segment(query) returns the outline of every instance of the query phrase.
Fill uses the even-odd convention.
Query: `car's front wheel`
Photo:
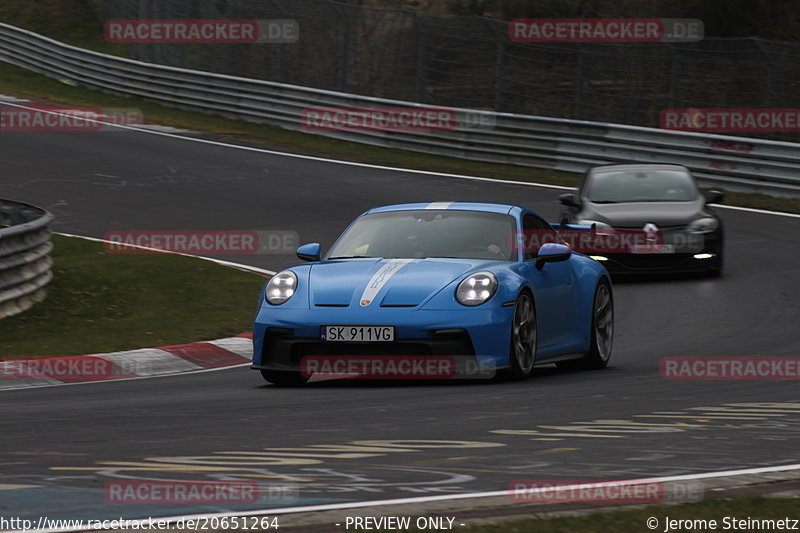
[[[300,372],[288,371],[283,371],[263,370],[260,371],[263,378],[268,382],[280,386],[299,386],[305,384],[308,380],[308,378],[303,376]]]
[[[522,292],[515,303],[515,309],[512,321],[511,340],[509,359],[509,377],[514,380],[524,380],[531,376],[534,364],[536,352],[537,332],[536,314],[533,300],[529,292]]]
[[[721,248],[715,262],[708,272],[708,277],[718,277],[722,276],[724,264],[724,256]]]

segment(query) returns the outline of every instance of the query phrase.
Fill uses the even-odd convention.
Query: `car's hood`
[[[646,223],[652,223],[660,227],[665,227],[685,225],[702,215],[704,210],[704,200],[701,198],[695,201],[683,202],[632,202],[608,204],[590,204],[584,213],[581,214],[582,218],[604,222],[618,228],[640,228]]]
[[[493,261],[461,259],[388,259],[376,258],[327,261],[311,265],[309,276],[309,292],[312,306],[414,306],[418,305],[450,283],[469,271],[491,263]]]

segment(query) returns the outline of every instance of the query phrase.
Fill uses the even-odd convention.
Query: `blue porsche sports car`
[[[535,364],[557,363],[559,367],[604,368],[611,357],[613,334],[613,293],[608,273],[601,264],[563,244],[556,227],[528,209],[513,205],[461,202],[435,202],[385,206],[369,210],[352,223],[323,257],[319,243],[306,244],[297,249],[298,257],[306,262],[276,273],[263,287],[254,323],[252,368],[260,370],[266,381],[281,385],[304,384],[312,374],[300,367],[306,357],[409,357],[418,365],[420,359],[449,356],[469,359],[474,367],[502,371],[514,380],[529,377]],[[590,228],[570,225],[571,230]]]

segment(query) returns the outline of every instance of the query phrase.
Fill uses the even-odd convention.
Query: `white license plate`
[[[394,341],[394,326],[356,326],[346,325],[344,326],[324,326],[322,333],[322,340],[333,342],[389,342]]]
[[[674,253],[674,244],[654,244],[652,245],[635,245],[630,247],[630,253],[635,254],[669,254]]]

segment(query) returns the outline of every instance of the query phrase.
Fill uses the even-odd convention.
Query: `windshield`
[[[590,201],[596,203],[692,201],[697,198],[698,192],[693,180],[687,172],[678,170],[651,170],[649,171],[615,171],[594,173],[588,185],[587,196]]]
[[[469,211],[429,210],[399,211],[364,215],[351,225],[329,254],[328,259],[360,257],[414,258],[439,257],[504,260],[516,260],[511,244],[516,222],[510,215]]]

